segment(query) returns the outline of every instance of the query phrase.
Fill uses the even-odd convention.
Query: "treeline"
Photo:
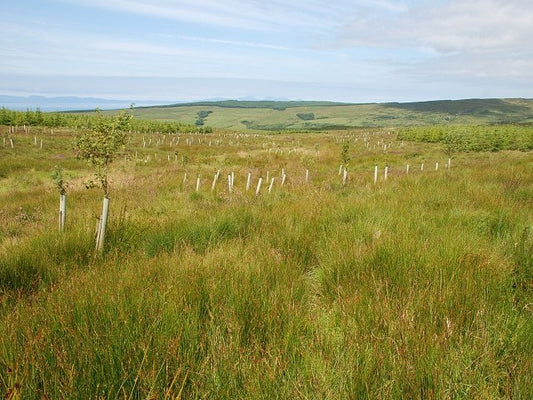
[[[398,133],[398,139],[402,140],[444,144],[446,151],[450,153],[457,152],[494,152],[502,150],[508,150],[529,151],[533,150],[533,126],[527,125],[512,125],[479,126],[449,126],[415,127],[403,128]]]
[[[0,125],[15,126],[20,126],[24,125],[29,126],[65,127],[69,127],[73,122],[74,114],[70,115],[56,112],[50,113],[43,113],[38,108],[34,111],[30,110],[24,111],[15,111],[2,107],[0,110]],[[82,115],[77,115],[75,120],[81,123]]]
[[[91,129],[95,127],[100,118],[106,118],[108,117],[100,113],[83,114],[77,113],[43,112],[39,110],[15,111],[2,107],[0,110],[0,125],[9,126],[40,126],[54,128],[87,129]],[[191,132],[206,133],[212,133],[212,127],[200,127],[180,122],[174,122],[137,119],[131,120],[131,130],[135,132],[144,133],[156,132],[161,133]]]
[[[197,117],[195,122],[195,126],[203,126],[205,122],[205,119],[213,112],[209,110],[202,110],[204,111],[200,111],[197,113]]]
[[[310,112],[306,113],[297,113],[296,116],[302,120],[307,121],[316,119],[314,113]]]

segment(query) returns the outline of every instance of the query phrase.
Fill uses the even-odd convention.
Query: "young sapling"
[[[59,217],[59,231],[64,233],[66,218],[66,190],[69,184],[65,180],[62,169],[58,166],[56,166],[54,171],[51,175],[52,180],[53,180],[58,191],[60,196]]]
[[[121,150],[123,150],[126,144],[131,120],[132,116],[131,112],[124,111],[113,117],[104,117],[97,109],[97,121],[95,125],[92,129],[85,132],[77,138],[75,145],[78,158],[86,161],[93,166],[96,180],[96,186],[99,186],[103,191],[104,196],[102,214],[99,221],[96,239],[96,247],[97,251],[102,252],[104,243],[107,220],[109,212],[109,189],[108,172],[109,166]]]

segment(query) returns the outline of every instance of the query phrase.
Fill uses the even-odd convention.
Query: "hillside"
[[[357,104],[294,101],[290,102],[262,101],[226,101],[193,103],[139,108],[135,109],[135,116],[142,119],[154,119],[168,121],[178,120],[189,123],[196,123],[200,114],[202,123],[213,127],[243,130],[314,130],[337,129],[356,127],[417,126],[429,125],[468,124],[528,123],[533,122],[533,99],[469,99],[467,100],[449,100],[407,103]]]

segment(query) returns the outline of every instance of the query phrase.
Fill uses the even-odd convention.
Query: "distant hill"
[[[376,127],[473,124],[478,125],[509,123],[533,123],[533,99],[478,99],[448,100],[402,103],[372,103],[360,104],[323,101],[229,100],[216,99],[190,103],[179,103],[162,105],[157,101],[146,101],[142,102],[73,97],[57,97],[51,98],[39,96],[21,97],[0,95],[0,106],[15,110],[38,109],[45,111],[59,111],[90,112],[98,108],[111,111],[130,107],[131,102],[135,103],[134,113],[137,118],[167,121],[180,121],[191,124],[200,124],[213,127],[240,130],[313,130],[344,129],[358,127]]]
[[[220,101],[207,101],[187,103],[182,103],[160,106],[158,108],[189,107],[194,106],[232,108],[264,108],[278,110],[284,110],[288,108],[311,106],[333,106],[350,104],[351,103],[346,103],[322,101],[278,101],[270,100],[260,101],[238,100],[222,100]]]
[[[508,123],[533,123],[533,99],[467,99],[465,100],[447,100],[406,103],[356,104],[309,101],[242,101],[232,100],[177,104],[153,107],[135,108],[135,116],[139,118],[166,120],[177,120],[194,124],[199,114],[208,116],[201,121],[206,125],[221,128],[244,130],[318,130],[360,127],[413,126],[453,124],[473,124],[478,125]]]
[[[531,112],[531,101],[514,99],[466,99],[464,100],[447,100],[420,102],[404,103],[393,103],[383,104],[387,107],[416,111],[427,112],[441,112],[453,115],[473,115],[482,116],[491,115],[514,114],[519,115]]]

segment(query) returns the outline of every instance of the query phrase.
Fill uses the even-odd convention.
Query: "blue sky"
[[[0,32],[0,95],[79,96],[127,100],[190,101],[213,98],[273,98],[362,102],[408,101],[481,97],[533,97],[533,3],[529,0],[377,0],[341,1],[295,0],[291,1],[241,0],[19,0],[3,2]]]

